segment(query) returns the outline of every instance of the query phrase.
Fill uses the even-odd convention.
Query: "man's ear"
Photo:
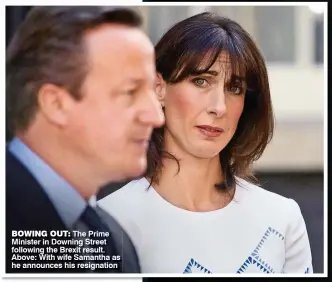
[[[59,126],[64,126],[67,122],[68,111],[70,110],[71,105],[74,102],[69,93],[65,89],[52,84],[47,83],[43,85],[40,89],[38,93],[38,105],[39,109],[46,119],[50,122]]]
[[[156,84],[155,91],[158,99],[162,107],[164,107],[164,101],[166,94],[166,83],[163,78],[161,74],[159,73],[157,73]]]

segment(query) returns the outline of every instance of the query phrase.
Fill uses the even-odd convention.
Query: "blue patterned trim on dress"
[[[305,272],[305,274],[311,273],[310,270],[310,268],[308,266]]]
[[[264,273],[275,273],[272,267],[266,262],[263,259],[260,255],[260,249],[268,239],[271,236],[275,236],[279,239],[283,241],[285,240],[285,236],[273,228],[269,227],[264,234],[262,238],[252,253],[245,261],[237,271],[236,274],[244,273],[251,264],[255,266]],[[195,259],[191,258],[185,269],[183,273],[185,274],[192,273],[194,268],[199,271],[203,273],[211,274],[212,272],[197,262]],[[308,266],[304,273],[306,274],[311,272]]]
[[[266,262],[263,259],[260,255],[260,250],[269,237],[269,236],[273,235],[280,239],[280,240],[284,240],[285,238],[281,233],[274,229],[270,227],[266,230],[266,231],[259,243],[252,253],[245,261],[237,271],[236,273],[244,273],[248,267],[250,265],[254,265],[260,270],[264,273],[275,273],[275,272],[271,266]]]
[[[191,258],[183,273],[185,274],[188,273],[192,273],[192,268],[196,268],[198,270],[203,273],[207,273],[209,274],[213,273],[211,272],[203,266],[198,263],[197,261],[192,258]]]

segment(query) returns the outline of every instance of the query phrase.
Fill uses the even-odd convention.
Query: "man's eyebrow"
[[[132,87],[140,87],[146,81],[144,77],[131,76],[133,77],[128,77],[123,80],[122,80],[121,84],[123,85],[126,84],[131,86]],[[157,77],[155,77],[154,79],[153,77],[152,83],[153,87],[155,87],[157,83]]]
[[[143,78],[137,77],[131,76],[133,77],[127,77],[123,79],[123,83],[130,83],[134,85],[141,84],[141,83],[143,80]]]

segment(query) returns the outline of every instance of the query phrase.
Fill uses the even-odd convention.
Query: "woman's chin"
[[[219,150],[215,148],[209,148],[202,146],[198,146],[195,148],[193,148],[189,151],[191,155],[192,155],[198,158],[205,159],[210,159],[214,158],[218,156],[221,150]]]

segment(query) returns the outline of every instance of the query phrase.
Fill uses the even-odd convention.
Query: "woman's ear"
[[[159,73],[157,73],[156,84],[155,91],[158,99],[162,107],[164,106],[164,101],[166,93],[166,83],[163,78],[161,74]]]

